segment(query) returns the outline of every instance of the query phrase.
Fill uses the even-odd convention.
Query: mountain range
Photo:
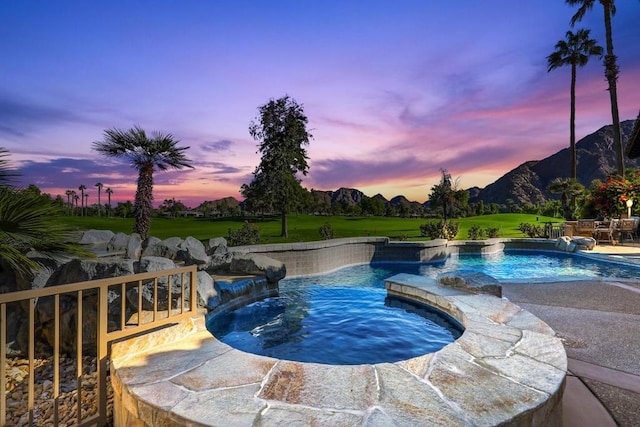
[[[486,204],[494,203],[503,204],[509,199],[518,204],[530,204],[543,203],[549,199],[558,199],[559,195],[553,195],[545,189],[554,178],[565,178],[569,176],[569,146],[541,160],[526,161],[484,188],[474,187],[469,188],[469,203],[476,203],[482,200]],[[608,174],[616,169],[612,125],[607,125],[579,140],[576,144],[577,166],[577,180],[587,188],[594,179],[605,180]],[[351,188],[341,188],[334,191],[311,190],[315,201],[328,207],[338,203],[344,206],[351,206],[360,204],[366,195],[359,190]],[[388,200],[379,193],[371,197],[396,207],[418,207],[427,204],[409,200],[401,194]],[[625,141],[632,132],[635,120],[626,120],[621,123],[622,134]],[[625,168],[640,168],[640,159],[631,159],[624,157]]]
[[[469,202],[477,202],[482,199],[485,203],[495,203],[504,204],[506,200],[510,199],[519,204],[526,203],[541,203],[551,198],[558,198],[557,194],[553,195],[546,190],[549,183],[557,177],[565,178],[569,176],[569,147],[541,160],[528,161],[520,165],[484,188],[473,187],[469,189],[470,195]],[[577,180],[587,188],[594,179],[604,180],[608,174],[616,169],[612,125],[608,125],[591,134],[584,137],[576,143],[577,169]],[[626,140],[632,131],[635,120],[628,120],[621,123],[622,133]],[[640,160],[624,158],[625,168],[640,168]]]

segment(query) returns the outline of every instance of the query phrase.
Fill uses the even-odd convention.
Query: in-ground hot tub
[[[119,425],[233,426],[262,425],[468,425],[561,425],[561,402],[567,366],[566,354],[560,340],[546,324],[528,312],[505,300],[487,295],[476,295],[438,285],[432,278],[400,274],[387,279],[386,286],[389,294],[428,304],[445,312],[462,324],[465,330],[460,338],[436,352],[393,363],[350,365],[330,365],[282,360],[242,352],[218,341],[206,330],[203,318],[115,344],[112,350],[111,375],[114,389],[115,417]]]

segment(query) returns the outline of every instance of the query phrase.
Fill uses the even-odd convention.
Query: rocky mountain
[[[474,187],[470,189],[470,203],[482,200],[486,203],[495,203],[504,204],[509,198],[517,203],[538,203],[557,196],[546,191],[548,184],[557,177],[568,177],[569,151],[568,147],[548,157],[537,161],[528,161],[520,165],[484,188]],[[594,179],[604,180],[608,173],[615,170],[615,150],[613,146],[612,131],[612,126],[608,125],[576,142],[577,154],[577,177],[579,182],[588,187]],[[626,139],[631,134],[635,120],[628,120],[621,123],[622,132]],[[625,157],[625,168],[640,168],[640,159],[631,160]]]
[[[388,203],[396,207],[401,207],[417,209],[423,206],[423,204],[413,201],[413,202],[408,200],[405,196],[401,195],[392,198]]]
[[[350,188],[344,188],[344,187],[334,191],[327,191],[326,193],[330,196],[332,204],[338,203],[349,206],[360,204],[360,203],[365,196],[364,193],[359,190]]]

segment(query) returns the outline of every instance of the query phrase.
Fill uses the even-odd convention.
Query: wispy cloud
[[[229,140],[221,140],[219,141],[211,142],[200,145],[201,151],[217,153],[228,152],[231,148],[233,146],[233,142]]]

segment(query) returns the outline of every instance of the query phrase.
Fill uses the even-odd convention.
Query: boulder
[[[122,259],[118,260],[92,259],[73,259],[54,271],[47,281],[46,286],[52,286],[94,280],[103,278],[127,276],[134,273],[134,265],[133,260]],[[60,346],[62,352],[74,353],[76,345],[77,315],[77,294],[62,294],[60,298]],[[95,348],[97,317],[97,292],[91,290],[83,291],[83,320],[83,343],[90,348]],[[53,324],[54,316],[54,297],[43,297],[38,299],[36,306],[36,322],[38,333],[41,339],[49,345],[53,346],[54,330]],[[119,289],[109,289],[108,296],[108,328],[118,323],[121,317],[121,295]],[[23,335],[19,333],[19,337]]]
[[[203,269],[210,272],[228,272],[230,269],[231,262],[233,258],[233,253],[229,252],[214,254],[210,256],[210,261]]]
[[[233,253],[233,257],[230,263],[229,270],[234,273],[257,275],[264,275],[269,283],[276,283],[286,276],[286,267],[282,262],[263,255],[247,253]]]
[[[595,247],[596,243],[596,239],[589,237],[574,236],[572,239],[572,243],[574,243],[577,247],[577,249],[587,250],[591,250]]]
[[[207,307],[212,299],[216,298],[218,294],[215,288],[214,280],[211,275],[204,271],[198,271],[197,276],[197,303],[199,307]],[[186,295],[189,295],[188,291]]]
[[[134,274],[134,261],[129,259],[73,259],[59,268],[50,276],[46,286],[52,286],[70,283],[73,283],[112,277],[119,277]]]
[[[557,239],[555,246],[560,250],[568,252],[574,252],[576,249],[577,245],[573,242],[571,237],[566,236],[562,236]]]
[[[162,257],[174,260],[177,258],[178,254],[181,250],[180,245],[182,243],[182,239],[178,237],[174,237],[160,241],[149,241],[147,246],[142,253],[142,257]]]
[[[142,241],[140,235],[136,233],[129,235],[122,233],[118,233],[107,243],[107,251],[114,252],[124,252],[125,258],[136,259],[140,258],[142,250]]]
[[[212,238],[205,242],[204,246],[207,254],[210,255],[228,253],[227,240],[223,237],[218,237],[216,238]]]
[[[500,298],[502,297],[502,288],[499,282],[493,277],[481,272],[460,270],[456,271],[444,273],[437,276],[437,281],[442,285],[454,288],[461,289],[474,294],[484,293],[496,296]]]
[[[143,256],[137,264],[137,273],[163,271],[177,268],[174,262],[168,258],[149,256]],[[169,289],[169,276],[160,276],[157,281],[157,310],[166,310],[168,307]],[[142,292],[142,310],[154,310],[154,280],[149,279],[142,282],[141,290]],[[182,280],[179,274],[171,277],[171,305],[175,308],[180,298]],[[127,286],[126,294],[128,303],[132,310],[137,311],[139,290],[138,286],[131,284]],[[184,281],[186,287],[189,282],[189,277],[187,274]]]
[[[106,244],[116,235],[110,230],[89,230],[84,232],[79,242],[81,244],[93,245],[100,244]]]
[[[184,261],[186,265],[205,265],[210,262],[210,257],[207,255],[204,244],[199,240],[193,237],[189,236],[178,245],[180,250],[177,255],[177,259]]]

